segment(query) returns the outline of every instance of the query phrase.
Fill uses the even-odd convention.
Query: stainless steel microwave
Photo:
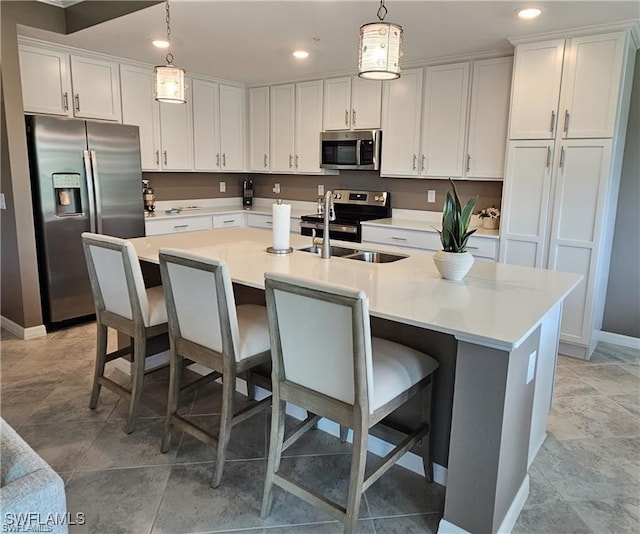
[[[320,145],[320,167],[329,169],[350,170],[380,170],[380,155],[382,132],[378,130],[364,130],[362,131],[346,131],[322,132]]]

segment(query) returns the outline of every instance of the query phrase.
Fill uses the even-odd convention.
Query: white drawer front
[[[249,213],[247,215],[247,226],[250,227],[269,229],[273,228],[273,223],[272,216],[263,214]]]
[[[200,217],[193,217],[177,218],[153,220],[145,220],[145,228],[147,236],[165,234],[194,231],[199,230],[208,230],[212,229],[212,218],[209,216],[204,216]]]
[[[437,233],[415,230],[387,228],[368,226],[362,225],[362,242],[368,242],[379,243],[401,247],[422,249],[427,250],[438,250],[440,247],[440,239]]]
[[[492,260],[497,261],[498,249],[498,239],[484,238],[472,236],[468,239],[467,247],[467,251],[471,253],[474,257],[479,258],[491,259]]]
[[[236,214],[217,215],[213,216],[213,228],[215,229],[231,227],[240,227],[244,226],[244,213],[238,213]]]

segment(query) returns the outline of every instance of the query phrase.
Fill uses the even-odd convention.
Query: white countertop
[[[365,291],[369,299],[370,314],[374,316],[454,335],[458,339],[503,350],[513,350],[533,331],[547,312],[582,280],[580,275],[490,262],[476,261],[468,275],[460,283],[443,280],[436,269],[430,252],[399,250],[410,256],[399,261],[385,264],[371,264],[351,259],[333,257],[326,261],[316,255],[296,250],[288,255],[274,255],[266,252],[266,247],[271,245],[272,236],[270,231],[248,228],[229,228],[131,239],[141,260],[158,263],[158,249],[163,247],[185,249],[225,261],[234,282],[256,288],[264,288],[264,272],[276,272],[360,288]],[[390,250],[391,247],[366,245],[333,241],[332,244],[371,250]],[[291,234],[291,245],[294,249],[309,246],[309,238]]]

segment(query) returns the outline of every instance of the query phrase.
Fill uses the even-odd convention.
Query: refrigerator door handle
[[[93,180],[94,184],[93,185],[95,193],[95,214],[97,229],[97,233],[101,234],[103,233],[101,201],[100,186],[100,182],[97,165],[97,156],[95,150],[90,150],[90,155],[91,165]]]
[[[83,156],[86,178],[88,189],[87,193],[89,204],[89,212],[90,230],[92,233],[96,233],[96,209],[94,195],[94,181],[90,151],[88,150],[83,150]]]

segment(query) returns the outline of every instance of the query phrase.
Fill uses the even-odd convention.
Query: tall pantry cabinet
[[[505,177],[503,189],[499,262],[581,273],[584,278],[564,302],[559,352],[588,360],[595,346],[602,321],[630,97],[636,46],[630,30],[611,33],[539,42],[516,44]]]

